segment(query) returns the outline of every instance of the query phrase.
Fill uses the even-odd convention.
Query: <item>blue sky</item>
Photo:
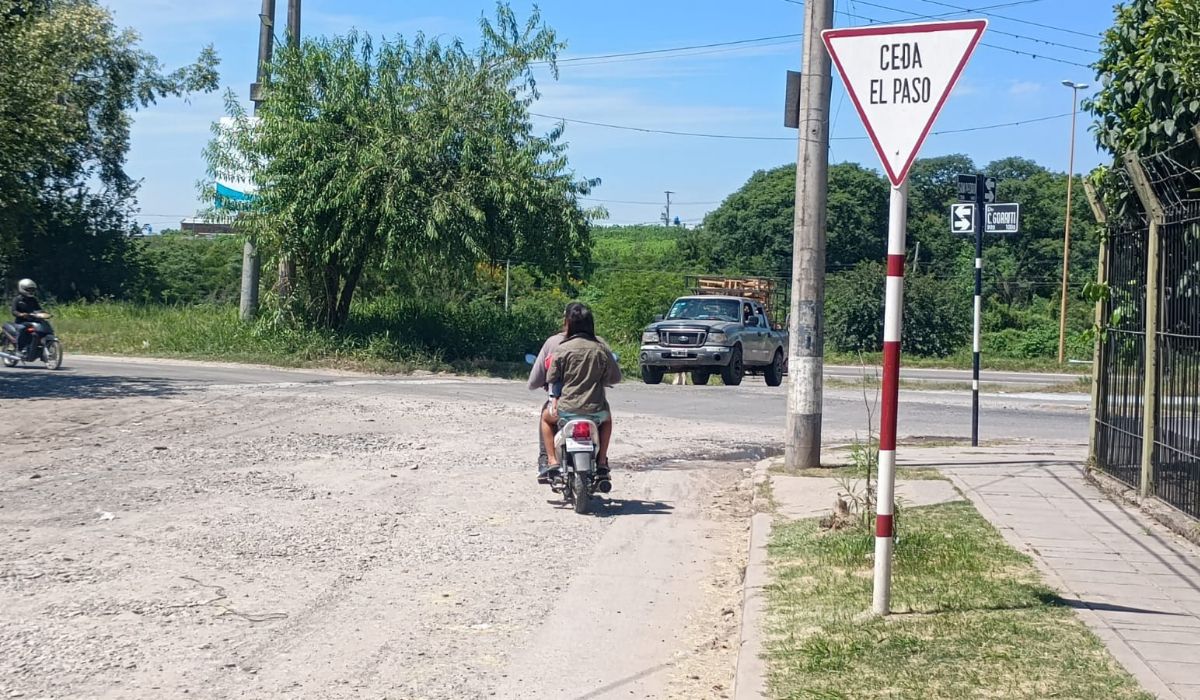
[[[781,126],[785,71],[799,69],[800,38],[780,38],[727,47],[562,63],[559,81],[542,80],[543,99],[534,110],[545,115],[650,129],[776,138],[772,140],[712,139],[636,132],[572,123],[566,128],[574,167],[579,174],[604,180],[594,195],[609,210],[611,224],[657,222],[666,190],[674,190],[672,214],[695,223],[757,170],[795,161],[795,133]],[[1053,61],[1046,57],[1087,65],[1094,61],[1100,33],[1111,23],[1111,2],[1101,0],[837,0],[836,26],[913,21],[915,16],[986,17],[991,25],[976,53],[937,122],[934,132],[1055,117],[1022,125],[966,133],[930,135],[921,156],[964,152],[980,164],[1018,154],[1065,173],[1068,163],[1070,116],[1072,94],[1060,81],[1096,82],[1090,68]],[[604,2],[549,0],[539,3],[544,18],[568,44],[564,59],[798,34],[802,31],[803,6],[786,0],[608,0]],[[209,137],[209,125],[223,114],[221,93],[164,102],[137,115],[128,170],[141,180],[141,219],[161,231],[200,209],[195,183],[205,175],[201,151]],[[118,24],[140,31],[145,47],[172,67],[193,59],[201,45],[213,43],[221,57],[221,83],[245,99],[255,71],[258,0],[105,0]],[[341,34],[355,26],[376,36],[417,33],[476,38],[479,17],[495,9],[490,0],[303,0],[303,34]],[[878,169],[878,162],[853,107],[834,78],[831,162],[854,161]],[[1076,170],[1085,172],[1106,159],[1096,151],[1083,114],[1077,127]],[[277,0],[279,35],[285,21],[287,0]],[[520,0],[511,4],[523,17],[533,3]],[[552,120],[539,120],[549,130]]]

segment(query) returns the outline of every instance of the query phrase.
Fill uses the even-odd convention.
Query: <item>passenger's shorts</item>
[[[590,420],[598,424],[604,423],[609,421],[611,417],[610,412],[606,411],[601,411],[594,414],[579,414],[563,411],[559,411],[558,416],[560,423],[569,422],[575,420]]]

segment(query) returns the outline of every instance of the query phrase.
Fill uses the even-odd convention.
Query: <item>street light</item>
[[[1062,84],[1072,90],[1072,116],[1070,142],[1070,149],[1066,207],[1060,317],[1058,356],[1059,365],[1065,362],[1065,340],[1067,317],[1069,273],[1070,267],[1070,238],[1072,191],[1074,172],[1073,162],[1075,145],[1076,117],[1078,102],[1078,91],[1090,87],[1084,83],[1078,83],[1068,80],[1063,80]]]

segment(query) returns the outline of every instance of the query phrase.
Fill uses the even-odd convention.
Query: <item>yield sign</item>
[[[824,42],[863,121],[893,185],[901,186],[935,120],[987,26],[986,19],[917,24],[873,26],[825,30],[822,34]]]

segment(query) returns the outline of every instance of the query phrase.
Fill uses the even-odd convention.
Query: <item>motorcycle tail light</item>
[[[589,424],[582,422],[578,422],[573,425],[571,438],[577,440],[587,440],[591,438],[591,429]]]
[[[31,334],[37,333],[37,329],[34,327],[30,326],[26,328],[26,331]]]

